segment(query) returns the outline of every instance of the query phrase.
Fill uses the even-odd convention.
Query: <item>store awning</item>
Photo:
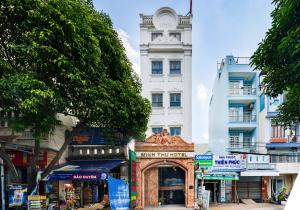
[[[47,180],[86,180],[95,181],[101,179],[101,174],[106,173],[108,173],[113,169],[125,162],[124,160],[99,160],[97,161],[72,161],[59,165],[50,173],[46,179]]]
[[[279,171],[271,170],[246,170],[248,171],[243,171],[241,172],[241,176],[279,176]]]

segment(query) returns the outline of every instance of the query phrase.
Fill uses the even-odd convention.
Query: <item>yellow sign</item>
[[[30,201],[31,200],[46,200],[46,196],[36,195],[32,196],[28,196],[28,200]]]
[[[137,153],[137,157],[142,158],[190,158],[194,157],[194,152],[135,152]]]

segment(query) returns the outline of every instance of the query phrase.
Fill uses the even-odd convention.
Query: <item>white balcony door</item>
[[[229,83],[229,94],[232,95],[240,95],[241,91],[240,87],[241,87],[240,81],[232,81],[230,82]]]
[[[241,121],[240,116],[240,108],[234,107],[230,107],[229,110],[229,121],[232,122],[237,122]]]
[[[240,147],[239,143],[240,145],[240,136],[237,132],[237,134],[231,134],[230,137],[230,147],[233,148],[238,148]]]

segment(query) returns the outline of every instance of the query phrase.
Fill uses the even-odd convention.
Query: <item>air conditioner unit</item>
[[[249,105],[249,109],[252,110],[253,110],[254,106],[254,104],[252,103],[250,104]]]

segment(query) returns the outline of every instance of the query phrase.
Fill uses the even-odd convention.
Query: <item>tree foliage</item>
[[[0,97],[2,101],[1,106],[5,111],[13,111],[17,115],[11,122],[12,129],[21,129],[30,128],[36,140],[37,144],[43,135],[53,130],[60,122],[57,118],[58,113],[75,116],[79,121],[78,126],[96,126],[123,133],[126,138],[141,138],[145,132],[151,108],[148,101],[140,95],[141,85],[132,68],[131,64],[126,56],[121,42],[113,28],[112,22],[106,14],[97,11],[90,5],[90,1],[78,0],[28,0],[24,1],[6,0],[0,0]]]
[[[291,125],[296,122],[300,122],[300,0],[274,0],[275,8],[271,14],[272,20],[272,26],[267,32],[265,37],[251,58],[256,70],[260,70],[264,78],[263,81],[263,86],[267,95],[274,98],[280,94],[285,94],[285,101],[279,108],[279,114],[276,120],[286,125]]]

